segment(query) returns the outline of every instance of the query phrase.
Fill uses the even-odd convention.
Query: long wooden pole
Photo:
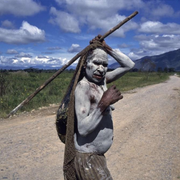
[[[23,101],[15,108],[11,111],[7,117],[9,117],[17,112],[18,110],[19,109],[26,104],[43,89],[52,81],[68,67],[74,62],[81,56],[85,54],[86,50],[88,47],[88,46],[85,48],[75,56],[67,63],[60,69],[55,73],[44,83],[38,88],[36,89],[34,93],[33,93]],[[138,14],[138,12],[136,11],[122,21],[117,25],[111,29],[102,36],[101,35],[100,41],[101,41],[118,29],[124,24]]]

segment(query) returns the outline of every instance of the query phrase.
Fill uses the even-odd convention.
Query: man
[[[82,80],[79,81],[76,87],[75,94],[75,111],[77,120],[77,124],[76,131],[74,135],[74,141],[76,152],[76,156],[74,161],[77,177],[80,180],[113,180],[108,169],[107,169],[105,156],[104,155],[108,150],[111,146],[113,141],[113,123],[111,114],[111,110],[113,110],[112,104],[113,104],[123,98],[120,92],[113,86],[108,89],[107,88],[106,84],[111,82],[119,78],[132,68],[134,67],[134,62],[128,57],[124,54],[120,52],[116,52],[112,50],[103,40],[102,45],[103,48],[97,48],[89,52],[87,58],[85,66],[85,75]],[[108,60],[107,53],[113,57],[120,65],[122,66],[110,72],[107,72]],[[98,40],[101,36],[97,36],[92,42]]]

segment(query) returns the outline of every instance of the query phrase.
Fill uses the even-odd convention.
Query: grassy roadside
[[[134,89],[139,87],[143,87],[149,85],[160,83],[165,81],[168,80],[170,75],[172,75],[172,73],[168,73],[150,72],[131,72],[129,73],[128,73],[119,79],[114,82],[109,84],[108,87],[114,84],[118,89],[122,92]]]
[[[0,117],[6,117],[10,112],[12,110],[25,99],[30,95],[41,85],[54,74],[52,73],[37,73],[33,72],[29,73],[21,71],[17,72],[10,72],[3,75],[5,80],[5,91],[3,95],[4,96],[0,96]],[[40,107],[55,103],[60,103],[66,90],[71,78],[73,74],[68,72],[64,72],[59,76],[44,89],[35,96],[28,104],[21,108],[18,112],[29,111],[33,109],[37,109]]]
[[[10,73],[8,72],[1,74],[1,80],[3,76],[4,89],[0,97],[0,117],[2,118],[7,116],[7,114],[31,94],[51,76],[52,76],[52,73],[33,73],[35,72],[29,73],[25,72],[18,72]],[[36,109],[43,106],[47,106],[50,104],[56,104],[56,103],[60,104],[61,101],[69,83],[73,73],[68,72],[64,72],[59,76],[37,95],[26,105],[17,112],[27,111],[31,111],[32,109]],[[141,87],[162,82],[167,80],[171,74],[169,73],[160,73],[154,72],[150,73],[138,72],[129,72],[118,80],[108,85],[109,87],[114,83],[121,92],[122,92],[134,89],[134,88]]]

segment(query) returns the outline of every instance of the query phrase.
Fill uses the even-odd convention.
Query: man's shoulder
[[[83,89],[85,92],[85,90],[89,90],[90,86],[89,82],[84,78],[78,82],[76,87],[76,91],[80,91],[78,90]]]
[[[88,80],[84,77],[84,78],[77,83],[77,86],[89,86],[90,85]]]

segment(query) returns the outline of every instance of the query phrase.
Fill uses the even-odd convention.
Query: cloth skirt
[[[85,153],[77,152],[76,150],[76,156],[74,160],[74,163],[76,172],[77,180],[113,180],[109,171],[107,167],[106,160],[105,156],[102,154],[89,153]]]

